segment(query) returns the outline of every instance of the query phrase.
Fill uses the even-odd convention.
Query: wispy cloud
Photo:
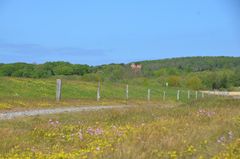
[[[39,55],[41,54],[46,55],[52,54],[66,56],[64,55],[79,56],[103,56],[107,50],[99,49],[88,49],[73,47],[60,47],[56,48],[41,46],[43,45],[33,44],[22,44],[4,43],[0,43],[0,51],[2,52],[6,51],[9,52],[13,52],[18,54],[27,55]]]
[[[56,48],[50,47],[46,47],[41,45],[35,44],[22,44],[4,43],[0,43],[0,62],[29,62],[42,63],[48,61],[68,61],[74,63],[79,63],[90,64],[94,65],[103,63],[103,61],[106,62],[107,52],[111,51],[110,50],[98,49],[87,49],[75,47],[60,47]]]

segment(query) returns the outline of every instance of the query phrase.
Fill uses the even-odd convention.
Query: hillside
[[[227,57],[220,56],[216,57],[187,57],[166,59],[158,60],[144,61],[132,62],[141,65],[141,70],[134,70],[130,67],[132,63],[126,64],[112,64],[97,66],[93,66],[77,64],[73,64],[66,62],[47,62],[43,64],[32,64],[22,63],[4,64],[0,64],[0,76],[24,77],[37,78],[45,78],[53,76],[68,76],[73,75],[80,76],[83,80],[92,81],[110,81],[114,82],[119,81],[127,81],[138,78],[154,79],[160,81],[163,86],[167,82],[174,87],[181,87],[179,86],[188,87],[194,89],[228,89],[236,87],[240,85],[240,57]]]
[[[181,70],[185,70],[191,72],[195,72],[209,70],[223,69],[224,68],[230,69],[235,68],[240,66],[240,57],[226,57],[222,56],[210,57],[207,56],[203,57],[199,56],[197,57],[189,57],[175,58],[159,60],[143,61],[137,63],[139,63],[143,64],[145,69],[153,70],[157,70],[161,68],[166,68],[170,67],[179,69]]]

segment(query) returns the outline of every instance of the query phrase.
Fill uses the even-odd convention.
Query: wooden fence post
[[[164,90],[163,95],[163,99],[165,102],[166,96],[166,92]]]
[[[100,99],[100,81],[98,82],[97,95],[97,101],[101,100]]]
[[[197,91],[195,92],[196,100],[198,99],[198,92]]]
[[[202,98],[204,98],[204,93],[202,91]]]
[[[177,100],[181,99],[180,98],[180,90],[178,90],[177,93]]]
[[[61,93],[62,83],[61,79],[57,79],[56,82],[56,100],[58,103],[61,99]]]
[[[190,98],[190,91],[188,89],[188,101]]]
[[[128,92],[129,94],[128,87],[128,83],[126,86],[126,100],[128,103],[128,97],[129,99]]]
[[[148,101],[150,101],[151,97],[151,91],[152,90],[148,89],[148,97],[147,95]]]

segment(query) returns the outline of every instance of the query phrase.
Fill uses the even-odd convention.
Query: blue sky
[[[119,1],[107,0],[31,0],[0,0],[0,62],[5,63],[17,62],[42,63],[48,61],[68,61],[74,63],[96,65],[108,63],[125,63],[133,61],[188,56],[216,56],[220,55],[231,56],[240,56],[240,4],[239,0],[123,0]]]

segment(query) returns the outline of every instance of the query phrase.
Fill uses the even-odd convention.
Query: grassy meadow
[[[47,108],[63,106],[112,105],[123,105],[128,104],[133,106],[131,108],[127,108],[95,111],[91,112],[80,112],[38,116],[32,117],[16,118],[12,120],[0,120],[0,158],[41,158],[51,159],[100,158],[122,158],[126,159],[139,158],[160,158],[173,159],[180,158],[184,159],[193,158],[205,159],[212,158],[216,159],[229,158],[240,158],[240,100],[226,97],[218,97],[205,95],[204,99],[199,92],[197,101],[195,98],[195,91],[191,89],[191,96],[189,101],[188,98],[187,89],[174,87],[163,87],[160,81],[143,78],[135,78],[128,81],[115,82],[101,82],[101,100],[96,102],[97,82],[90,82],[74,76],[67,77],[61,76],[41,79],[6,77],[0,77],[0,111],[8,111],[41,108]],[[55,101],[56,78],[62,78],[62,99],[59,103]],[[127,104],[126,100],[125,93],[126,84],[129,84],[129,99]],[[147,101],[147,90],[151,88],[151,101]],[[180,90],[180,101],[176,100],[177,90]],[[166,100],[163,100],[163,91],[166,91]]]
[[[171,108],[151,105],[145,106],[140,106],[124,109],[103,110],[94,112],[89,112],[67,113],[51,115],[31,117],[16,119],[12,120],[0,121],[0,158],[83,158],[141,158],[165,158],[169,159],[184,158],[212,158],[216,159],[229,158],[240,158],[240,101],[236,99],[222,98],[213,98],[209,100],[205,98],[197,101],[193,101],[181,104]]]
[[[40,79],[24,78],[4,77],[0,77],[0,110],[39,108],[60,106],[77,105],[105,105],[126,104],[126,84],[130,85],[129,86],[129,104],[134,104],[138,105],[147,103],[147,90],[151,88],[151,102],[156,104],[159,103],[175,103],[177,102],[176,98],[177,90],[181,90],[180,93],[180,99],[177,103],[182,103],[187,101],[187,90],[182,88],[167,87],[163,87],[158,81],[144,78],[138,78],[127,81],[117,82],[101,82],[101,98],[100,102],[96,102],[97,82],[91,82],[83,80],[80,78],[61,76],[62,82],[62,99],[59,103],[55,101],[56,78],[48,78]],[[195,99],[195,91],[191,91],[191,100]],[[163,99],[163,90],[166,94],[165,102]],[[201,96],[199,93],[199,99]]]

